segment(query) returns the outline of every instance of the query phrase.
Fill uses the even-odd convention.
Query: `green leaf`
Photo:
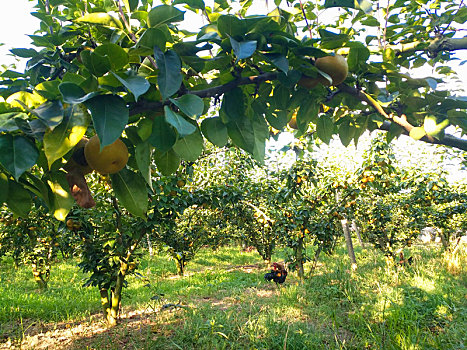
[[[423,127],[415,127],[411,129],[409,134],[410,136],[411,137],[416,140],[420,140],[422,138],[426,135],[426,133]]]
[[[234,143],[234,144],[248,152],[253,154],[255,146],[255,136],[253,126],[251,122],[247,117],[233,119],[227,124],[228,134]]]
[[[192,124],[186,120],[181,116],[171,110],[168,106],[164,106],[165,118],[167,122],[175,128],[180,136],[183,137],[191,134],[196,131],[196,126]]]
[[[234,53],[238,60],[247,58],[253,55],[256,50],[257,46],[257,41],[253,40],[254,41],[242,41],[240,42],[236,40],[232,37],[230,37],[230,40]]]
[[[27,111],[26,107],[30,109],[34,109],[42,104],[46,101],[42,96],[36,93],[32,93],[24,91],[19,91],[9,96],[6,100],[7,104],[8,103],[14,108],[16,107],[22,110]]]
[[[303,102],[298,111],[296,119],[298,128],[301,132],[306,132],[307,129],[310,122],[317,123],[317,118],[319,111],[319,105],[316,101],[312,99],[307,99],[309,100]]]
[[[392,141],[395,138],[397,138],[403,133],[404,129],[404,128],[397,124],[393,122],[392,122],[387,133],[386,138],[386,139],[388,143]]]
[[[93,12],[95,13],[90,13],[83,16],[77,19],[76,18],[76,22],[81,23],[85,23],[92,24],[101,25],[113,28],[123,29],[123,26],[120,20],[110,14],[103,12]]]
[[[319,29],[319,34],[322,40],[322,43],[321,48],[326,49],[336,49],[342,47],[349,39],[348,35],[344,34],[337,34],[327,30],[323,29]]]
[[[213,118],[208,118],[203,120],[201,124],[201,130],[204,135],[210,142],[219,147],[222,147],[226,145],[228,141],[228,135],[227,128],[218,116]]]
[[[276,67],[285,73],[287,73],[289,69],[289,64],[288,60],[284,55],[276,53],[266,53],[264,55],[268,61],[275,65]]]
[[[120,137],[129,119],[129,111],[124,100],[120,96],[114,95],[99,95],[85,102],[86,107],[90,110],[94,127],[99,138],[101,149],[106,146],[112,143]]]
[[[13,181],[9,181],[8,186],[8,194],[7,198],[6,203],[10,210],[16,215],[20,217],[27,218],[32,205],[32,199],[30,193],[19,184]]]
[[[176,153],[179,156],[183,159],[187,161],[196,161],[201,154],[204,147],[204,143],[203,138],[199,130],[195,130],[197,131],[193,133],[178,140],[173,147],[173,149]]]
[[[458,126],[465,132],[463,133],[467,133],[467,113],[463,112],[464,111],[449,110],[447,113],[449,121],[453,124]]]
[[[149,138],[149,142],[161,152],[164,153],[171,149],[175,143],[177,139],[177,135],[172,126],[167,123],[164,117],[158,116],[160,117],[155,117],[153,123],[152,128],[152,132]]]
[[[71,104],[77,104],[82,103],[100,94],[97,92],[93,92],[86,94],[82,88],[74,83],[70,82],[64,82],[60,84],[58,88],[63,98],[63,102]]]
[[[464,24],[467,20],[467,7],[463,6],[464,7],[459,8],[455,15],[454,16],[453,20],[458,23],[460,24]]]
[[[175,51],[169,50],[164,54],[158,47],[154,47],[154,53],[157,65],[159,69],[159,73],[157,81],[158,86],[160,91],[163,98],[166,99],[176,93],[179,89],[182,83],[183,78],[181,72],[181,62],[178,56]]]
[[[347,58],[347,61],[349,68],[350,71],[356,71],[362,68],[370,56],[370,52],[368,48],[364,45],[363,44],[358,42],[354,42],[350,48],[349,54]]]
[[[273,91],[272,102],[276,109],[282,110],[286,110],[289,106],[290,100],[290,91],[285,85],[281,84],[275,87]]]
[[[152,8],[148,15],[148,27],[157,27],[166,24],[183,21],[184,19],[184,12],[179,10],[173,6],[165,5],[160,5]]]
[[[130,76],[126,75],[126,76],[122,78],[122,77],[113,72],[112,73],[125,87],[125,88],[133,94],[135,98],[135,101],[137,101],[139,97],[148,91],[150,87],[150,83],[143,77],[139,76],[134,76],[136,75]]]
[[[128,54],[123,48],[118,45],[111,43],[106,43],[97,47],[94,51],[94,53],[99,55],[103,57],[108,57],[110,64],[112,70],[116,71],[121,69],[128,64],[129,60]]]
[[[22,136],[14,136],[10,134],[0,135],[0,164],[17,180],[27,170],[36,164],[39,154],[39,153],[35,145],[28,139]]]
[[[60,95],[58,88],[61,82],[58,78],[55,80],[42,82],[35,86],[34,91],[49,101],[58,99]]]
[[[91,73],[98,77],[100,77],[104,75],[111,70],[112,66],[109,57],[100,55],[100,54],[86,50],[85,50],[80,53],[80,57],[85,67],[88,68]]]
[[[17,118],[21,120],[26,120],[27,118],[27,114],[25,113],[2,113],[4,114],[0,114],[0,132],[10,132],[15,131],[20,129],[15,121],[16,117]]]
[[[140,137],[142,141],[146,141],[151,135],[152,131],[153,122],[151,119],[145,118],[141,118],[137,125],[137,133],[139,137]]]
[[[343,145],[346,147],[348,146],[355,135],[355,128],[351,125],[349,120],[342,122],[339,126],[339,137]]]
[[[52,209],[54,205],[51,201],[50,190],[49,186],[37,177],[30,173],[25,173],[25,177],[28,179],[19,179],[24,188],[30,191],[39,197],[43,199],[46,205],[50,209]]]
[[[151,190],[153,189],[152,185],[151,172],[151,164],[152,148],[148,140],[144,142],[141,142],[136,145],[135,150],[135,157],[138,168],[146,183],[150,186]]]
[[[247,31],[247,27],[246,23],[237,17],[233,15],[222,15],[217,19],[217,24],[218,30],[222,38],[229,37],[241,36],[245,35]]]
[[[30,49],[24,48],[15,48],[17,49],[13,49],[9,50],[13,55],[24,58],[30,58],[34,57],[38,55],[38,53],[35,49],[29,48]]]
[[[188,5],[191,9],[198,9],[203,10],[205,9],[205,5],[203,0],[176,0],[171,4],[175,5],[180,4],[184,4]]]
[[[119,202],[133,215],[144,219],[147,211],[148,203],[148,194],[146,188],[146,182],[140,174],[133,172],[126,168],[123,168],[120,172],[110,175],[114,192]]]
[[[1,204],[6,203],[8,196],[9,185],[8,184],[8,178],[6,174],[2,173],[0,173],[0,205],[3,205]]]
[[[50,180],[48,180],[49,187],[50,187],[54,195],[54,212],[53,214],[56,219],[60,221],[65,221],[66,217],[73,206],[75,202],[72,196],[69,191],[69,186],[66,177],[65,173],[61,172],[56,173],[50,173]]]
[[[331,118],[331,117],[326,114],[322,114],[318,119],[316,126],[317,135],[324,143],[329,144],[330,141],[332,137],[334,130],[334,124]]]
[[[162,175],[166,176],[170,175],[175,172],[178,168],[180,164],[181,160],[179,156],[172,149],[167,152],[163,153],[155,149],[154,156],[154,160],[158,169]]]
[[[123,3],[125,7],[127,12],[132,12],[136,9],[137,9],[139,2],[139,0],[123,0]]]
[[[269,136],[269,128],[263,116],[259,115],[254,115],[252,121],[253,128],[255,140],[253,151],[253,156],[258,162],[263,163],[265,154],[265,141]]]
[[[372,5],[370,1],[366,0],[325,0],[324,6],[325,8],[338,7],[350,8],[359,9],[363,10],[366,14],[372,11]]]
[[[90,121],[89,115],[83,106],[79,105],[74,105],[65,111],[65,116],[61,124],[52,130],[48,130],[44,135],[43,141],[44,143],[44,151],[48,162],[49,170],[55,161],[63,156],[71,150],[82,138],[84,136]]]
[[[187,94],[177,99],[170,99],[170,101],[180,109],[184,114],[193,119],[195,119],[200,116],[201,116],[204,110],[204,104],[203,100],[199,97],[195,95],[191,94]]]
[[[222,105],[221,107],[222,111],[226,114],[229,120],[234,120],[239,118],[243,118],[245,115],[245,97],[241,88],[238,87],[226,92],[222,101]]]
[[[53,129],[62,122],[63,118],[63,108],[61,102],[57,100],[53,101],[47,102],[33,110],[33,113],[38,116],[39,120],[40,118],[48,128]]]
[[[137,43],[137,47],[142,47],[147,48],[151,50],[153,50],[155,46],[159,47],[161,50],[165,50],[166,44],[166,38],[164,32],[159,29],[155,28],[148,28],[142,35]]]

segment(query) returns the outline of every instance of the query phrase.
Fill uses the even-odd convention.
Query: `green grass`
[[[448,271],[446,261],[438,247],[415,246],[405,253],[415,257],[414,265],[404,269],[388,267],[383,257],[373,250],[357,248],[358,272],[351,272],[345,250],[341,246],[333,256],[323,256],[313,277],[301,284],[293,273],[280,290],[262,279],[266,267],[255,252],[245,253],[234,247],[226,247],[214,252],[207,249],[200,252],[196,259],[187,266],[186,276],[177,278],[174,264],[166,256],[144,257],[139,270],[143,277],[131,276],[123,297],[123,315],[128,316],[133,309],[147,312],[123,319],[116,328],[91,334],[81,332],[72,334],[65,348],[74,349],[366,349],[462,349],[466,347],[467,311],[467,246],[461,249],[461,264],[454,273]],[[100,312],[97,289],[93,288],[81,288],[84,277],[76,266],[76,261],[61,262],[53,267],[49,290],[39,294],[26,266],[14,271],[12,263],[5,259],[0,266],[0,344],[7,339],[22,338],[26,333],[24,346],[34,348],[28,340],[39,332],[37,324],[43,324],[42,332],[67,323],[71,329],[78,324],[99,325]],[[185,307],[160,310],[167,303],[180,304]],[[278,253],[276,259],[283,258],[283,252]],[[239,266],[254,265],[246,269]],[[160,298],[151,300],[155,295]]]

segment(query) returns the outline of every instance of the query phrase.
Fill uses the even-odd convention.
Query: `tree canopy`
[[[85,192],[83,185],[70,180],[64,169],[71,158],[75,147],[84,136],[98,135],[102,148],[122,137],[131,156],[126,167],[110,177],[117,197],[133,215],[144,217],[147,210],[145,185],[151,186],[151,168],[154,163],[159,173],[170,174],[177,170],[181,162],[193,162],[202,154],[206,140],[219,147],[234,145],[247,151],[260,161],[264,158],[266,139],[282,130],[296,128],[295,135],[311,142],[318,138],[326,143],[336,134],[345,146],[357,141],[365,130],[386,130],[388,141],[405,133],[422,141],[467,150],[467,140],[456,136],[467,131],[467,99],[438,88],[444,77],[412,78],[411,69],[430,64],[439,75],[447,78],[454,74],[449,65],[454,51],[467,49],[467,38],[459,28],[467,19],[467,7],[451,1],[405,0],[390,1],[382,7],[367,1],[327,0],[323,2],[275,1],[266,15],[250,14],[251,0],[236,2],[217,0],[208,4],[201,0],[177,0],[161,4],[150,0],[90,0],[85,2],[70,0],[39,0],[32,15],[40,20],[40,29],[30,36],[35,48],[10,50],[14,55],[28,59],[25,72],[17,72],[11,66],[0,74],[0,154],[2,199],[17,215],[26,215],[33,199],[42,201],[58,219],[64,220],[73,203],[70,193],[76,198],[75,186]],[[348,73],[343,82],[336,83],[335,71],[318,64],[318,59],[334,55],[345,58]],[[330,8],[340,8],[334,22],[323,21]],[[195,32],[189,29],[195,16],[205,25]]]

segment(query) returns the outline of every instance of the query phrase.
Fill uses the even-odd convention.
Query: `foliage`
[[[35,206],[30,217],[23,219],[14,217],[4,212],[1,219],[2,232],[0,236],[0,256],[6,256],[11,255],[16,267],[22,263],[30,265],[34,279],[40,289],[46,289],[50,276],[51,267],[57,254],[58,248],[63,240],[58,229],[59,223],[47,214],[43,208]]]
[[[232,144],[245,150],[262,162],[270,129],[283,130],[294,114],[299,134],[328,143],[333,134],[338,134],[344,145],[357,141],[365,130],[384,129],[389,140],[405,132],[417,139],[466,149],[465,140],[444,134],[450,124],[466,132],[466,101],[438,88],[439,78],[414,79],[403,70],[430,64],[443,78],[453,74],[448,65],[454,51],[466,49],[465,38],[459,37],[457,27],[466,21],[464,6],[438,2],[396,2],[373,12],[367,1],[357,6],[346,1],[293,2],[278,6],[266,15],[250,15],[251,2],[236,3],[220,2],[211,7],[200,1],[157,5],[148,0],[115,2],[96,0],[86,1],[56,1],[37,2],[35,15],[41,22],[39,30],[31,36],[34,48],[11,50],[14,55],[28,59],[25,72],[18,72],[11,67],[2,72],[0,156],[7,205],[20,216],[27,216],[30,192],[42,198],[58,219],[64,220],[71,204],[61,167],[82,137],[97,134],[103,148],[123,135],[133,159],[127,168],[113,176],[115,194],[125,208],[135,215],[144,217],[147,211],[144,193],[145,183],[150,184],[151,159],[164,175],[175,172],[182,161],[193,162],[201,155],[207,139],[216,146]],[[329,80],[329,76],[314,65],[315,60],[336,52],[346,57],[350,73],[343,84],[328,88],[320,84],[309,90],[296,84],[303,77]],[[188,12],[209,22],[195,32],[183,29]],[[336,7],[344,8],[333,23],[327,23],[317,13]],[[220,107],[214,118],[206,115],[212,105]],[[31,178],[31,168],[39,168],[42,177]]]

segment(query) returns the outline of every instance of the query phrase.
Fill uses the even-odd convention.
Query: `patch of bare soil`
[[[32,322],[22,336],[14,336],[13,332],[8,339],[3,339],[0,345],[1,350],[11,349],[38,350],[48,349],[53,350],[65,349],[69,350],[76,349],[135,349],[135,344],[149,337],[163,336],[167,337],[171,335],[175,326],[183,321],[183,317],[174,317],[174,314],[182,314],[181,308],[173,304],[168,304],[158,310],[151,310],[145,309],[129,311],[122,314],[119,325],[109,329],[100,319],[100,315],[96,315],[88,321],[76,322],[46,323],[37,324]],[[97,348],[92,346],[99,344]],[[168,313],[159,311],[169,311]]]

